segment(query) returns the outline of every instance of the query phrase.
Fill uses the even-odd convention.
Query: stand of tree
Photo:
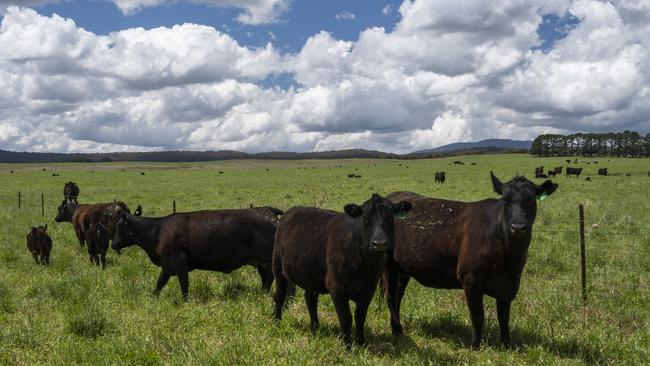
[[[637,132],[627,131],[616,133],[604,133],[600,134],[592,133],[580,133],[568,135],[550,134],[539,135],[533,142],[530,152],[532,155],[545,156],[583,156],[587,157],[598,156],[623,157],[650,157],[650,132],[643,137]]]

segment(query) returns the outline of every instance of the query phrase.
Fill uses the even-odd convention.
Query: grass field
[[[141,203],[146,217],[170,214],[175,199],[178,211],[270,205],[283,209],[296,205],[320,206],[341,211],[346,202],[362,203],[374,192],[384,194],[397,190],[411,190],[435,197],[471,201],[493,196],[488,171],[493,170],[505,182],[517,173],[531,174],[535,166],[566,166],[563,158],[536,158],[525,155],[484,155],[459,158],[478,165],[450,165],[456,158],[411,161],[381,160],[311,161],[231,161],[186,164],[160,163],[55,164],[45,165],[0,165],[0,364],[122,364],[145,365],[168,364],[452,364],[650,364],[650,176],[650,159],[599,159],[598,166],[580,164],[592,180],[558,177],[559,190],[541,203],[519,295],[513,303],[511,327],[514,348],[499,348],[495,303],[486,297],[486,343],[479,353],[468,348],[472,330],[462,291],[428,289],[411,280],[401,312],[406,336],[391,337],[386,305],[374,300],[368,315],[366,336],[369,346],[346,351],[338,337],[339,328],[334,308],[328,296],[322,296],[319,305],[322,326],[315,335],[309,332],[309,319],[300,290],[279,324],[272,322],[272,298],[261,290],[256,271],[251,266],[229,274],[200,271],[190,273],[190,303],[182,304],[177,280],[173,277],[158,299],[151,296],[159,270],[138,247],[127,248],[120,257],[110,252],[106,271],[90,266],[85,249],[79,248],[70,223],[54,223],[56,207],[61,202],[63,183],[73,179],[81,187],[81,203],[110,202],[117,197],[132,208]],[[47,223],[54,242],[50,268],[35,265],[24,243],[30,227]],[[580,293],[577,203],[586,205],[589,303],[583,308]],[[448,181],[443,185],[433,185],[433,172],[445,169]],[[610,177],[595,176],[597,166],[609,168]],[[45,218],[41,217],[40,194],[45,193]],[[17,209],[17,191],[22,191],[22,210]],[[363,175],[361,179],[347,179],[349,172]]]

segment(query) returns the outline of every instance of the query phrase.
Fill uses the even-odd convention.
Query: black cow
[[[307,207],[293,207],[280,220],[277,231],[273,259],[273,270],[276,281],[275,306],[275,318],[280,321],[290,282],[299,286],[305,290],[305,298],[310,317],[311,329],[315,330],[318,326],[317,304],[319,294],[329,293],[334,303],[341,328],[344,335],[344,343],[349,347],[352,341],[351,334],[352,318],[348,301],[355,301],[356,341],[360,344],[365,344],[364,327],[368,307],[374,294],[381,276],[381,263],[389,259],[393,247],[394,215],[404,215],[412,206],[407,202],[393,203],[375,193],[371,198],[360,206],[353,204],[346,205],[343,213]]]
[[[562,169],[564,168],[561,167],[556,167],[555,166],[554,171],[556,174],[560,174],[562,173]]]
[[[64,200],[72,204],[78,204],[78,196],[80,192],[80,190],[76,183],[75,183],[71,181],[66,183],[65,183],[63,192],[64,196]]]
[[[463,289],[470,313],[473,332],[471,345],[477,349],[480,345],[484,319],[483,296],[487,295],[497,300],[497,311],[502,343],[510,343],[509,324],[510,306],[519,289],[521,276],[526,260],[537,210],[536,198],[552,194],[559,186],[548,179],[539,186],[523,177],[517,177],[504,184],[491,173],[492,185],[495,192],[500,195],[501,199],[488,199],[471,203],[430,198],[411,192],[394,192],[387,196],[393,203],[407,200],[414,205],[405,220],[397,220],[395,226],[394,261],[388,263],[383,277],[384,289],[391,315],[392,334],[401,334],[403,330],[400,320],[400,304],[410,277],[427,287],[450,289]]]
[[[445,172],[436,172],[434,176],[435,182],[436,183],[444,184],[442,183],[444,183],[446,179]]]
[[[49,265],[49,259],[52,246],[52,240],[47,232],[47,225],[44,226],[32,227],[26,238],[27,247],[37,264]]]
[[[465,164],[461,161],[454,161],[453,164],[459,165],[463,165]]]
[[[544,169],[543,166],[539,166],[541,167],[537,167],[535,168],[535,172],[536,176],[538,174],[542,174],[544,173]]]
[[[608,174],[608,168],[599,168],[598,171],[598,175],[607,176]]]
[[[123,213],[117,224],[112,246],[115,251],[133,245],[138,245],[146,252],[153,264],[162,268],[153,294],[158,295],[171,276],[178,277],[183,300],[187,300],[189,284],[188,273],[195,269],[209,270],[229,273],[245,265],[255,266],[261,278],[263,288],[268,291],[273,281],[273,275],[271,267],[273,244],[278,215],[284,214],[281,210],[270,207],[233,209],[179,213],[159,218],[147,218]]]
[[[537,172],[536,174],[535,172],[535,178],[540,178],[544,179],[548,178],[548,176],[542,172],[541,173]]]
[[[568,159],[566,160],[565,160],[567,164],[570,164],[572,162],[570,161],[572,160]]]
[[[547,173],[548,177],[555,177],[557,173],[553,170],[549,170]]]
[[[582,171],[582,168],[578,168],[568,167],[566,169],[566,177],[571,177],[571,175],[575,175],[577,179],[578,178]]]

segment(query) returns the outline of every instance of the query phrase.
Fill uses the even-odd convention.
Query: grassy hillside
[[[250,267],[228,274],[200,271],[190,273],[190,303],[182,304],[177,280],[173,277],[158,299],[151,296],[159,270],[138,247],[127,248],[120,257],[111,252],[106,271],[90,266],[85,249],[79,248],[70,223],[57,224],[53,221],[65,181],[73,180],[81,186],[80,202],[108,202],[116,198],[133,207],[141,203],[145,216],[167,215],[176,199],[178,211],[270,205],[285,209],[298,204],[320,206],[341,211],[344,203],[365,201],[374,191],[384,194],[397,190],[411,190],[436,197],[471,201],[493,196],[488,173],[492,169],[504,182],[519,172],[530,176],[535,166],[565,166],[563,158],[540,159],[524,155],[463,156],[464,166],[449,165],[459,158],[407,161],[384,160],[224,161],[209,163],[114,163],[92,164],[0,165],[0,364],[141,364],[418,364],[473,363],[518,364],[650,364],[650,187],[650,159],[601,159],[599,165],[583,165],[592,180],[558,177],[559,191],[540,203],[528,263],[524,271],[520,293],[513,304],[511,328],[515,348],[508,350],[498,347],[498,328],[494,301],[486,297],[486,344],[479,353],[469,349],[471,330],[468,311],[461,291],[428,289],[411,280],[401,313],[406,336],[391,337],[386,305],[374,300],[368,315],[366,335],[369,346],[346,351],[338,337],[339,328],[334,308],[328,296],[320,296],[321,329],[315,334],[309,333],[309,320],[301,290],[278,325],[272,321],[272,298],[261,290],[256,270]],[[24,243],[29,227],[47,223],[54,242],[50,268],[35,265]],[[577,203],[585,204],[588,233],[589,304],[583,308],[580,296]],[[433,173],[438,170],[448,172],[445,185],[433,185]],[[597,167],[609,167],[610,177],[595,176]],[[40,194],[45,193],[46,218],[40,214]],[[23,196],[23,210],[17,211],[17,191]],[[361,174],[361,179],[347,179],[349,173]]]

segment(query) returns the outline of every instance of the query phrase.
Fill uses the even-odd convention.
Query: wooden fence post
[[[582,291],[583,305],[586,305],[587,299],[587,289],[586,266],[586,253],[585,244],[584,221],[584,206],[581,204],[579,204],[579,210],[580,232],[580,246],[581,268],[581,281]]]
[[[46,216],[45,215],[44,210],[44,195],[42,192],[41,197],[41,201],[42,217]]]
[[[18,191],[18,210],[21,210],[21,193],[22,192]]]

